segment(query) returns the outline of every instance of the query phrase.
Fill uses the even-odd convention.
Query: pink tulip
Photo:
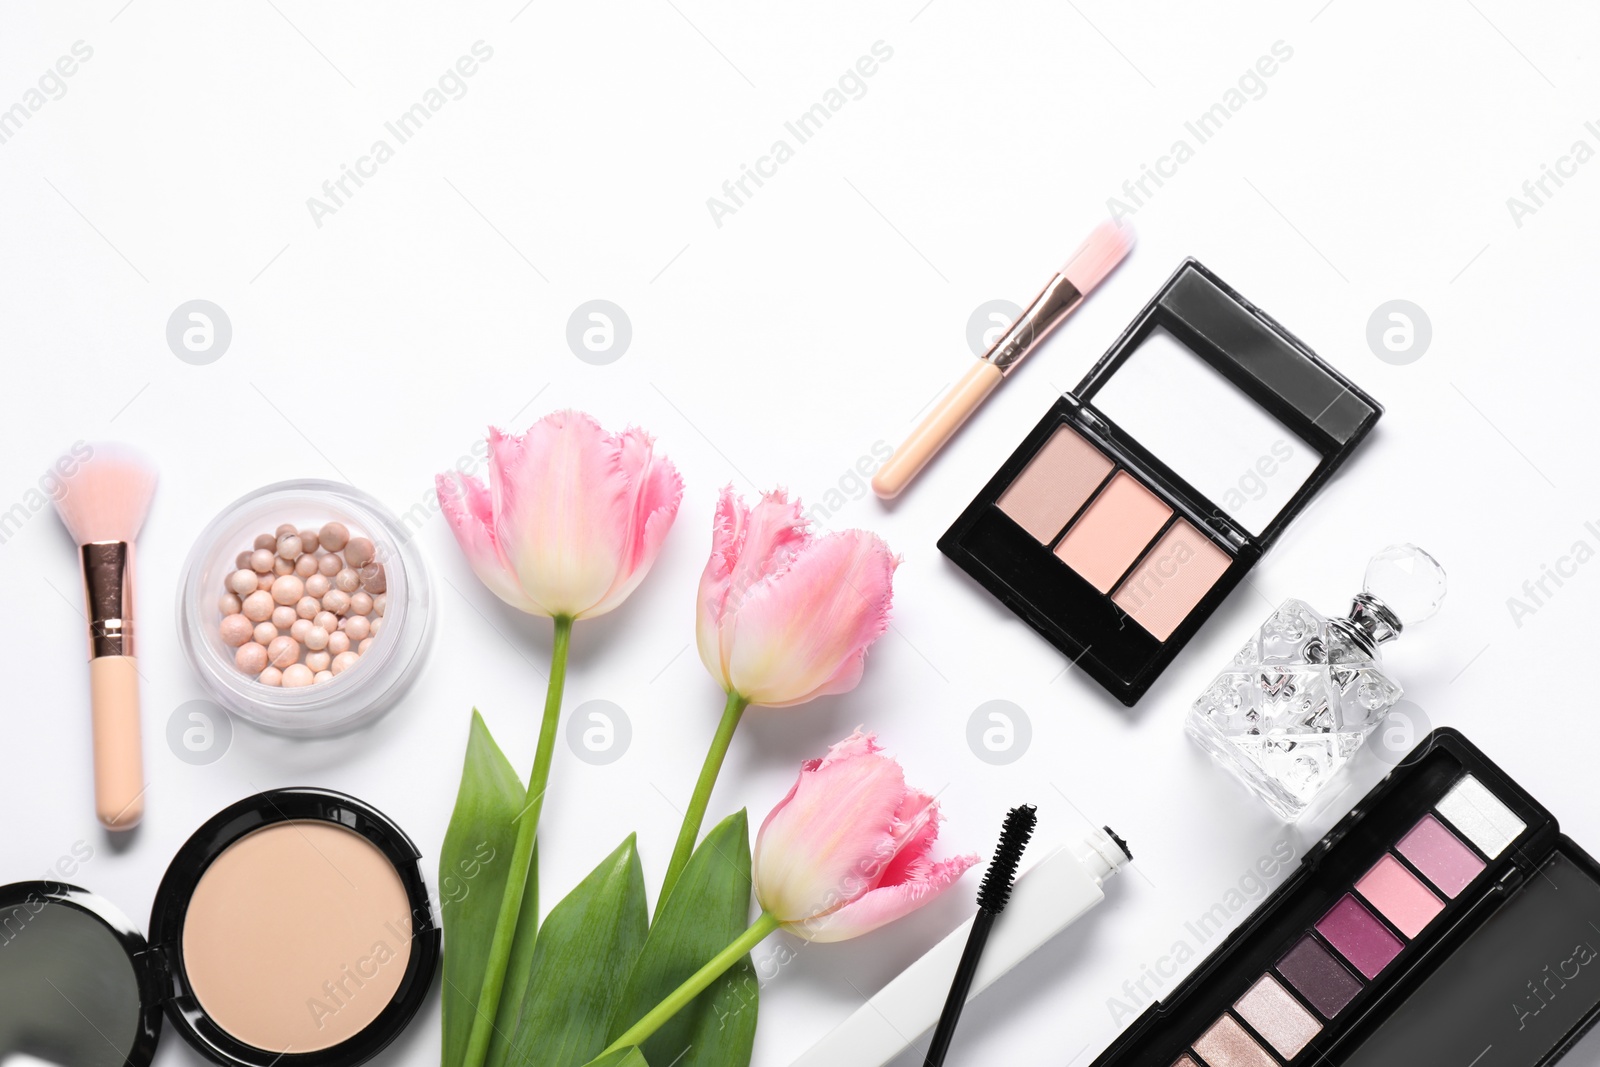
[[[521,611],[553,618],[553,636],[545,705],[524,808],[519,812],[515,839],[462,1060],[464,1067],[482,1067],[486,1060],[534,857],[534,845],[557,734],[573,620],[601,615],[620,604],[642,580],[658,553],[681,502],[682,482],[671,462],[655,454],[651,437],[638,429],[610,435],[588,415],[566,410],[548,415],[520,436],[489,430],[489,484],[454,470],[435,477],[440,506],[475,574],[501,599]]]
[[[621,604],[648,572],[677,513],[682,494],[682,480],[672,463],[654,452],[652,437],[637,428],[611,435],[587,414],[566,410],[545,417],[520,436],[489,430],[489,485],[453,470],[435,477],[439,502],[471,567],[487,587],[508,604],[530,614],[574,619],[598,616]]]
[[[902,769],[894,759],[882,755],[873,737],[857,732],[831,748],[824,758],[803,763],[796,785],[768,816],[758,833],[752,857],[752,878],[761,913],[746,930],[611,1043],[601,1057],[641,1044],[767,936],[782,927],[812,942],[835,942],[859,936],[916,910],[954,882],[979,859],[973,854],[936,862],[931,859],[940,817],[934,798],[906,785]]]
[[[696,637],[703,662],[728,692],[756,705],[787,706],[854,689],[861,677],[866,650],[888,626],[893,574],[898,562],[881,539],[865,531],[851,530],[814,537],[797,501],[790,502],[782,490],[768,493],[751,509],[728,488],[723,490],[714,518],[712,551],[700,582]]]
[[[753,855],[753,884],[761,908],[793,932],[811,941],[830,942],[854,938],[914,911],[957,880],[979,858],[972,854],[936,862],[929,857],[938,834],[939,811],[932,797],[906,785],[903,770],[895,760],[882,754],[872,735],[859,732],[832,747],[824,759],[805,761],[795,786],[768,816],[757,837]]]

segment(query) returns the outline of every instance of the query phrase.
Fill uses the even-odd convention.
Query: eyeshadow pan
[[[996,506],[1043,545],[1050,543],[1095,491],[1112,468],[1112,462],[1074,430],[1064,426],[1057,430],[998,499]]]
[[[1232,564],[1232,559],[1181,517],[1168,530],[1113,595],[1113,601],[1143,628],[1160,640],[1165,642]]]
[[[1234,1006],[1234,1010],[1286,1060],[1292,1059],[1322,1030],[1322,1025],[1269,974],[1262,976]]]
[[[1443,903],[1394,857],[1387,854],[1354,885],[1363,897],[1408,938],[1416,938],[1444,907]]]
[[[1194,1051],[1198,1053],[1209,1067],[1277,1067],[1276,1061],[1230,1015],[1224,1015],[1193,1044]]]
[[[1402,949],[1402,943],[1375,918],[1370,911],[1349,894],[1345,894],[1316,924],[1317,931],[1356,968],[1369,979],[1377,976]]]
[[[1277,971],[1327,1019],[1333,1019],[1361,991],[1362,983],[1312,936],[1307,934],[1277,964]]]
[[[1454,899],[1485,868],[1485,863],[1436,818],[1429,813],[1400,840],[1395,848],[1449,898]]]
[[[1126,471],[1119,471],[1067,533],[1056,549],[1056,555],[1103,593],[1107,593],[1155,537],[1172,513],[1171,509]]]
[[[1498,857],[1526,828],[1525,824],[1471,774],[1464,776],[1437,805],[1437,810],[1458,830],[1491,859]]]

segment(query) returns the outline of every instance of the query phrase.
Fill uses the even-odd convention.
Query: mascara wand
[[[942,1067],[993,924],[1008,902],[1020,860],[1037,822],[1036,809],[1032,804],[1011,808],[1006,817],[995,853],[980,885],[977,897],[978,910],[924,1062],[924,1067]]]

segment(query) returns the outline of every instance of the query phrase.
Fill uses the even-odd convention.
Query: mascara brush
[[[994,923],[970,986],[969,997],[975,997],[1105,899],[1105,883],[1132,860],[1126,843],[1106,827],[1067,847],[1056,847],[1016,877],[1003,922]],[[932,947],[792,1063],[790,1067],[883,1067],[938,1022],[940,997],[960,963],[970,932],[983,915],[980,910]]]
[[[995,853],[980,885],[977,897],[978,910],[924,1061],[924,1067],[942,1067],[994,922],[1008,903],[1022,854],[1034,831],[1037,821],[1036,808],[1030,804],[1011,809],[1007,814]]]

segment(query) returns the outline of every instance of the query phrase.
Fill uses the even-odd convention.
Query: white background
[[[420,534],[438,594],[437,639],[423,677],[376,727],[330,743],[293,743],[240,726],[220,762],[188,766],[164,742],[168,716],[202,692],[179,652],[173,609],[182,562],[200,528],[235,496],[284,477],[342,477],[404,512],[484,434],[568,405],[654,432],[688,484],[680,515],[653,574],[620,611],[577,628],[567,707],[602,698],[627,709],[633,747],[612,766],[590,767],[561,744],[541,833],[545,907],[632,829],[656,883],[722,699],[692,651],[693,599],[717,489],[786,486],[812,504],[839,490],[824,526],[875,529],[900,553],[895,620],[853,694],[746,718],[713,801],[713,818],[748,804],[756,823],[789,786],[798,763],[865,722],[945,806],[944,851],[988,850],[1005,807],[1038,802],[1046,844],[1110,822],[1138,855],[1103,906],[968,1011],[951,1062],[1086,1063],[1121,1030],[1110,1005],[1282,841],[1301,855],[1323,824],[1290,832],[1210,766],[1181,733],[1184,708],[1273,604],[1290,595],[1338,609],[1356,588],[1368,553],[1395,540],[1423,543],[1450,569],[1453,586],[1441,616],[1393,645],[1388,661],[1428,720],[1462,728],[1591,846],[1600,841],[1591,669],[1600,563],[1588,562],[1518,627],[1506,605],[1600,520],[1594,461],[1594,289],[1600,162],[1586,165],[1518,227],[1505,201],[1591,131],[1600,12],[1575,2],[1520,6],[1502,0],[980,5],[944,0],[754,8],[705,0],[402,6],[99,0],[83,5],[9,4],[0,24],[0,107],[9,107],[79,39],[94,55],[1,149],[0,355],[4,360],[0,508],[24,501],[50,463],[79,438],[135,442],[160,463],[163,482],[139,547],[149,817],[129,841],[110,843],[92,820],[82,625],[74,552],[47,507],[0,544],[0,639],[10,676],[0,757],[0,881],[37,877],[81,839],[96,850],[77,878],[143,921],[167,860],[200,821],[257,789],[310,783],[350,791],[392,815],[435,861],[455,789],[470,707],[479,706],[519,767],[531,760],[550,624],[517,617],[475,582],[439,517]],[[934,541],[1061,390],[1071,386],[1185,255],[1198,256],[1388,406],[1376,433],[1132,712],[1115,703],[937,553]],[[1280,40],[1294,55],[1133,217],[1142,243],[1100,293],[1006,385],[894,508],[877,503],[853,473],[967,366],[966,319],[984,300],[1026,300],[1119,193]],[[783,1065],[970,911],[977,873],[922,913],[856,943],[806,948],[764,988],[756,1064]],[[305,204],[480,39],[494,58],[319,229]],[[719,229],[705,204],[881,40],[893,59]],[[564,341],[568,314],[594,297],[627,309],[633,345],[608,367],[579,362]],[[1432,346],[1410,366],[1381,362],[1365,341],[1368,315],[1395,297],[1415,302],[1432,318]],[[181,363],[165,344],[167,316],[195,297],[226,309],[234,341],[211,366]],[[995,699],[1026,709],[1032,745],[1009,767],[980,762],[965,740],[973,709]],[[437,1060],[437,998],[383,1061],[423,1065]],[[170,1032],[158,1063],[196,1062]]]

